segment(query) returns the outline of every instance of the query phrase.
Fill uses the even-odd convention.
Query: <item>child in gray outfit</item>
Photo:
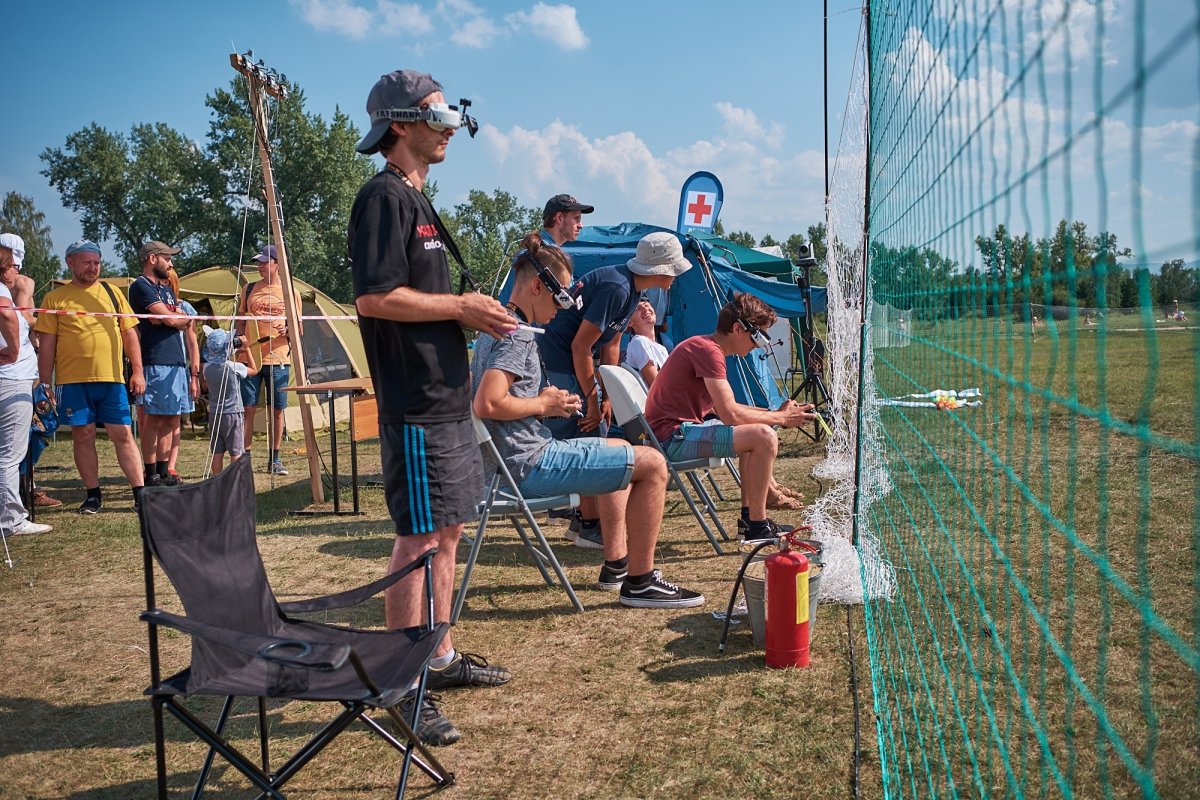
[[[240,380],[258,371],[245,364],[232,360],[233,350],[228,332],[204,326],[205,340],[203,377],[208,388],[210,429],[211,474],[215,475],[222,470],[225,451],[229,453],[231,462],[241,457],[244,452],[244,411],[240,391]]]

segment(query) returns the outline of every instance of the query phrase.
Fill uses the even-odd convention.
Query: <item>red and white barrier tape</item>
[[[285,317],[272,317],[245,315],[222,316],[175,314],[148,314],[105,312],[77,311],[52,309],[43,309],[32,307],[18,307],[11,310],[23,312],[29,311],[38,314],[46,314],[60,316],[89,316],[113,318],[127,317],[141,319],[173,319],[184,318],[195,321],[248,321],[252,320],[263,321],[285,321]],[[300,321],[317,320],[328,320],[357,321],[358,317],[354,315],[306,315],[300,317]]]

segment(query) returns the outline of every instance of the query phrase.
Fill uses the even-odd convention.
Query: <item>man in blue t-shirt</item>
[[[180,415],[192,411],[192,402],[199,392],[199,364],[192,365],[189,372],[182,331],[190,327],[191,318],[180,312],[178,301],[171,289],[169,279],[174,256],[180,249],[152,239],[138,250],[143,272],[129,288],[130,305],[136,314],[169,315],[165,318],[141,319],[137,325],[146,384],[145,393],[136,399],[144,414],[140,421],[141,442],[146,486],[156,486],[175,482],[168,469],[173,432]]]
[[[580,395],[585,413],[582,418],[561,418],[545,420],[554,437],[562,440],[592,436],[606,436],[611,413],[610,402],[601,394],[596,372],[597,365],[619,363],[621,337],[637,307],[642,292],[651,289],[668,289],[676,278],[692,266],[683,254],[679,236],[667,231],[659,231],[643,237],[637,245],[635,256],[623,264],[594,269],[582,278],[581,307],[562,310],[546,327],[546,333],[539,338],[539,347],[547,380],[553,385]],[[573,538],[578,546],[599,549],[604,548],[595,498],[580,498],[581,528]]]

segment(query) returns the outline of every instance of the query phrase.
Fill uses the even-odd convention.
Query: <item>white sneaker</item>
[[[22,524],[18,526],[12,531],[12,535],[29,535],[45,533],[52,530],[52,526],[40,523],[36,523],[26,519]]]

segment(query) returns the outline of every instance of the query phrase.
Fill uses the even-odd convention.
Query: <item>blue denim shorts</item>
[[[145,365],[144,372],[146,387],[144,394],[137,398],[137,404],[143,407],[146,413],[154,415],[173,416],[190,413],[194,410],[194,404],[189,393],[189,375],[187,367],[180,365]]]
[[[122,383],[112,382],[85,382],[58,385],[56,403],[58,408],[60,423],[70,426],[84,426],[97,423],[129,426],[132,422],[126,385]]]
[[[632,478],[634,463],[634,448],[625,442],[592,437],[567,441],[553,441],[543,453],[538,463],[520,484],[522,495],[546,497],[575,493],[587,496],[605,494],[626,488]]]
[[[668,458],[673,462],[678,462],[704,458],[731,458],[736,456],[733,439],[734,427],[725,425],[717,418],[699,423],[684,422],[667,441],[661,443]]]
[[[288,386],[290,375],[290,367],[286,365],[262,365],[257,374],[241,379],[240,385],[243,407],[258,406],[263,385],[269,373],[272,383],[268,390],[268,399],[264,401],[264,406],[268,401],[274,409],[285,409],[288,404],[288,392],[284,391]]]

